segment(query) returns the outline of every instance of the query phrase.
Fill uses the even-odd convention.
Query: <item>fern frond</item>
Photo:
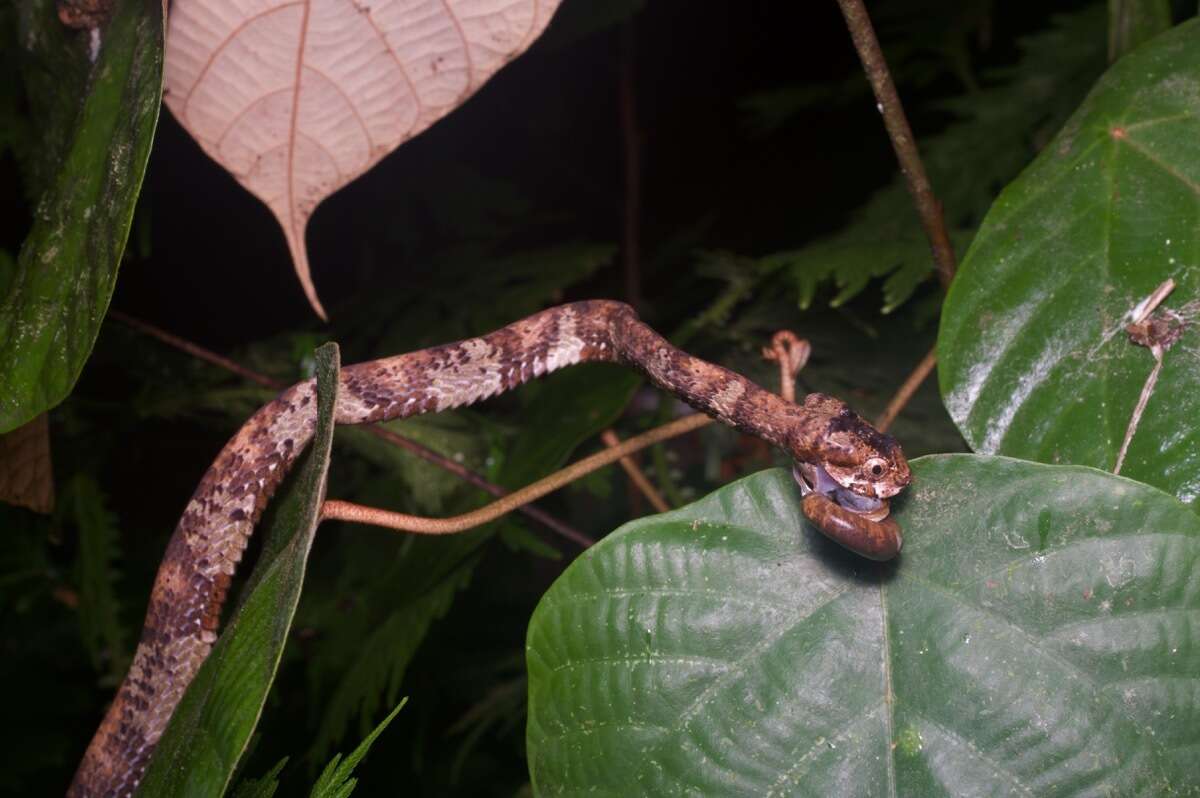
[[[353,770],[367,754],[375,740],[386,728],[407,702],[405,697],[395,707],[365,738],[360,745],[343,760],[341,754],[335,754],[314,785],[309,798],[348,798],[357,785],[357,779],[351,777]]]
[[[126,647],[127,633],[120,620],[120,605],[115,591],[119,575],[115,564],[120,557],[118,525],[115,516],[107,510],[105,494],[90,476],[78,474],[69,482],[64,492],[63,505],[67,517],[78,529],[79,548],[75,569],[79,593],[79,615],[81,636],[94,668],[105,673],[105,680],[115,684],[127,667],[130,654]]]
[[[312,753],[317,758],[323,758],[344,735],[352,719],[358,717],[364,734],[369,720],[384,704],[394,703],[406,670],[432,623],[445,615],[452,605],[456,594],[470,583],[474,568],[462,568],[433,586],[430,590],[393,610],[363,641],[355,658],[340,675],[340,680],[328,703]]]
[[[272,798],[279,787],[278,776],[290,758],[285,756],[280,760],[265,774],[261,777],[256,779],[246,779],[240,782],[232,798]]]
[[[1020,40],[1021,57],[1012,66],[984,72],[980,89],[938,104],[958,118],[940,133],[921,140],[921,152],[932,184],[945,209],[952,240],[961,255],[998,190],[1015,176],[1067,117],[1103,69],[1106,42],[1104,9],[1097,6],[1054,18],[1049,28]],[[911,298],[919,284],[930,277],[934,266],[904,181],[899,177],[870,197],[841,231],[802,248],[763,257],[766,266],[782,266],[790,276],[801,308],[810,307],[822,287],[832,282],[836,289],[830,304],[836,307],[859,295],[873,280],[885,277],[883,312],[890,312]]]

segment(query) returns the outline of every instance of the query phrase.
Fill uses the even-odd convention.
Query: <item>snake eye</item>
[[[878,457],[873,457],[866,461],[866,467],[868,471],[872,476],[877,478],[883,476],[886,470],[888,464],[885,459]]]

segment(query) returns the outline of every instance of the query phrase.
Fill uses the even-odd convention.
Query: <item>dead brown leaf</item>
[[[0,501],[30,509],[40,513],[51,513],[54,503],[54,489],[47,415],[43,413],[24,425],[0,436]]]

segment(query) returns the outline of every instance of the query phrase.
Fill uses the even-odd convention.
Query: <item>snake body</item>
[[[911,475],[900,447],[832,397],[812,393],[800,405],[787,402],[735,373],[681,352],[639,320],[627,304],[592,300],[551,308],[484,336],[347,367],[340,371],[336,423],[361,424],[436,412],[477,402],[560,368],[580,362],[622,362],[644,372],[656,385],[734,428],[759,437],[789,453],[796,462],[819,470],[837,483],[829,494],[878,507],[908,484]],[[201,479],[168,544],[153,586],[142,633],[131,667],[85,753],[69,789],[68,796],[132,796],[156,745],[183,692],[212,648],[231,579],[255,525],[272,494],[313,435],[316,421],[315,381],[311,380],[292,386],[254,414],[230,440]],[[823,504],[835,527],[858,512],[829,500]]]

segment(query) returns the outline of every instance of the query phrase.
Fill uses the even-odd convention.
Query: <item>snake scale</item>
[[[562,367],[581,362],[620,362],[643,372],[653,383],[720,421],[781,448],[794,459],[807,513],[827,533],[866,556],[884,560],[899,550],[899,529],[887,515],[887,502],[912,480],[906,459],[893,437],[878,432],[838,399],[812,393],[799,404],[790,403],[730,371],[681,352],[639,320],[629,305],[598,299],[553,307],[484,336],[343,368],[340,374],[336,423],[370,423],[470,405]],[[132,796],[156,744],[183,693],[213,645],[232,576],[265,505],[313,434],[316,421],[315,381],[311,380],[293,386],[256,412],[229,441],[202,478],[171,537],[154,583],[142,632],[131,667],[85,753],[69,789],[68,796]]]

